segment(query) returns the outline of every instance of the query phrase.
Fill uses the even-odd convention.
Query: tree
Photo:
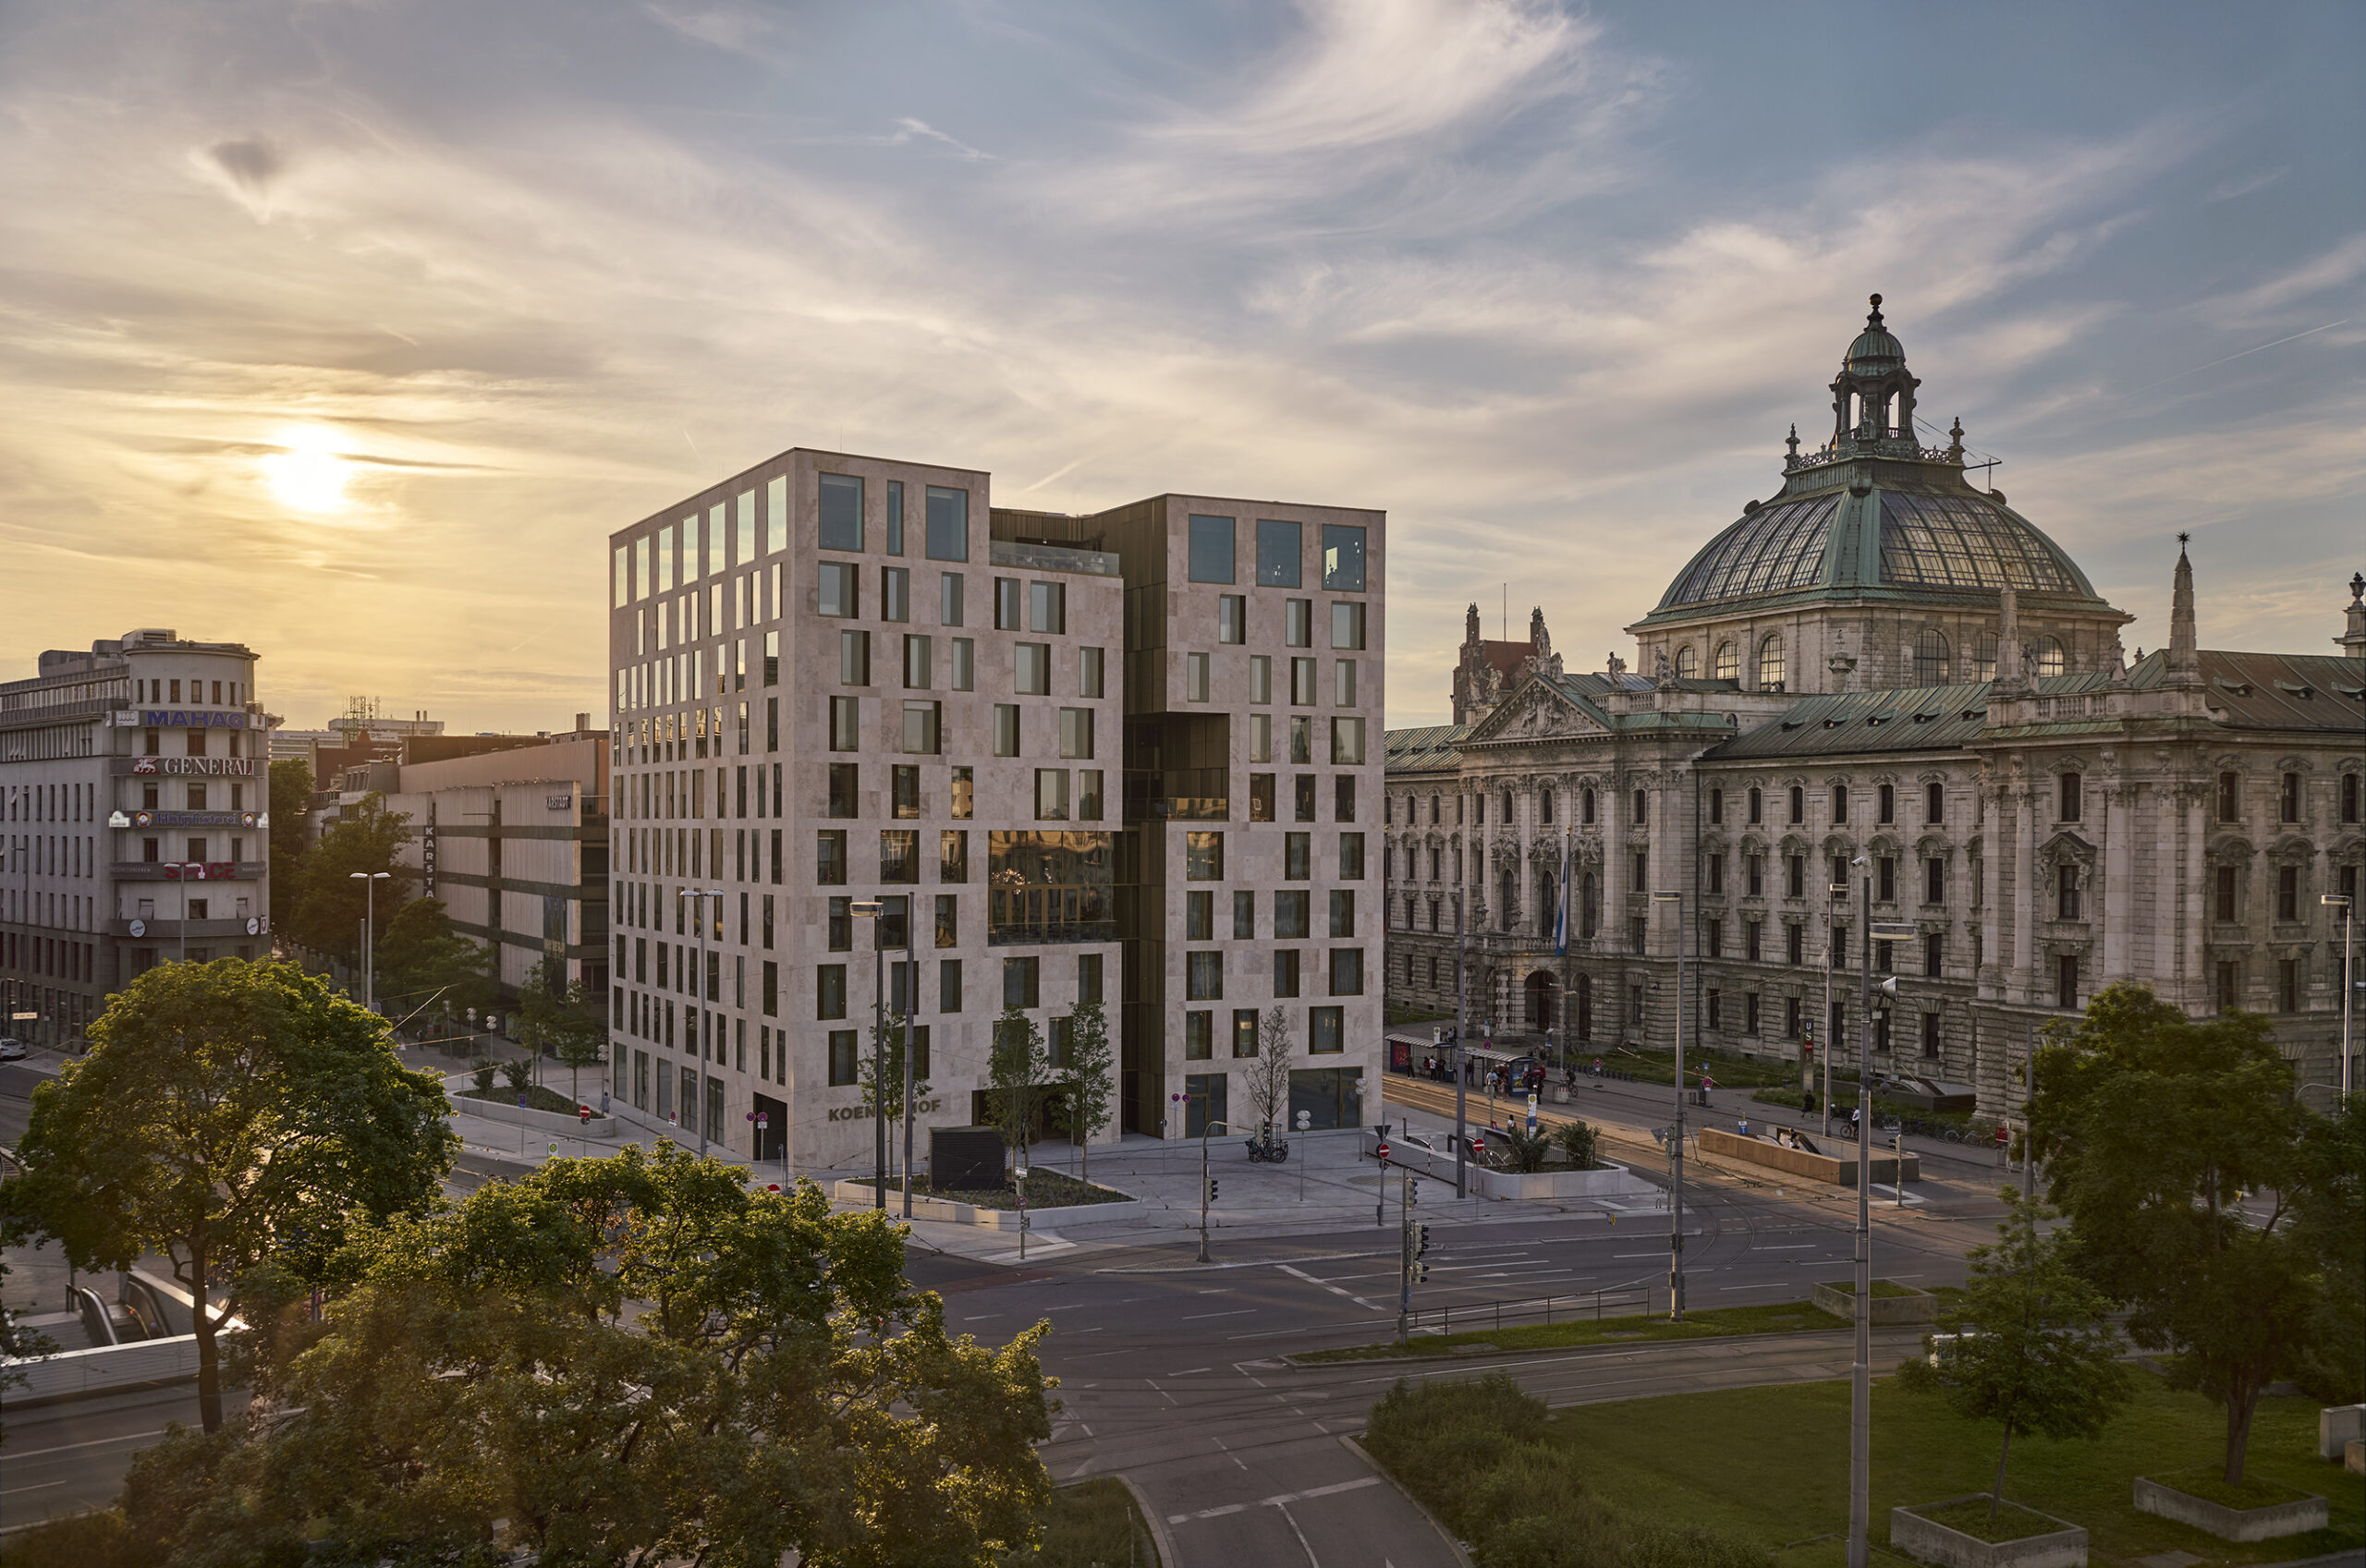
[[[339,1254],[339,1284],[323,1324],[289,1338],[264,1383],[267,1400],[220,1440],[171,1438],[137,1460],[122,1505],[128,1521],[177,1568],[201,1562],[296,1561],[308,1539],[342,1561],[445,1562],[483,1548],[540,1562],[776,1564],[788,1550],[815,1565],[990,1564],[1031,1545],[1049,1481],[1031,1444],[1049,1436],[1051,1405],[1035,1354],[1044,1324],[994,1350],[945,1334],[941,1299],[906,1283],[899,1231],[870,1210],[836,1214],[811,1182],[786,1192],[750,1190],[744,1172],[664,1144],[603,1160],[553,1160],[513,1184],[490,1184],[450,1210],[374,1228]]]
[[[300,885],[311,797],[315,786],[312,766],[305,760],[287,760],[270,762],[268,774],[269,848],[271,859],[270,911],[275,930],[293,929]]]
[[[391,1018],[406,1019],[423,1011],[444,1029],[456,1018],[470,1019],[493,1003],[497,992],[492,975],[493,954],[486,947],[453,930],[444,901],[428,896],[405,903],[382,927],[378,942],[378,1002]]]
[[[2353,1404],[2366,1398],[2366,1094],[2353,1093],[2336,1116],[2311,1118],[2300,1149],[2294,1238],[2316,1261],[2321,1287],[2318,1319],[2311,1350],[2303,1352],[2302,1386],[2325,1404]]]
[[[1007,1005],[994,1026],[987,1073],[987,1098],[991,1124],[1000,1129],[1007,1150],[1018,1150],[1030,1136],[1041,1098],[1045,1070],[1043,1037],[1038,1025],[1019,1006]]]
[[[1080,1174],[1089,1181],[1089,1146],[1093,1136],[1113,1120],[1111,1098],[1115,1088],[1116,1062],[1103,1005],[1098,1000],[1078,1003],[1069,1015],[1065,1067],[1070,1087],[1069,1125],[1080,1149]]]
[[[360,932],[367,914],[390,924],[417,874],[413,868],[397,863],[397,852],[409,840],[409,814],[386,810],[382,796],[372,791],[348,808],[303,858],[302,888],[296,908],[297,939],[313,949],[357,963],[360,955]],[[389,873],[370,893],[355,874]]]
[[[29,1127],[18,1149],[26,1173],[0,1188],[7,1213],[26,1218],[83,1270],[126,1270],[149,1250],[165,1254],[194,1302],[201,1416],[208,1432],[222,1425],[220,1334],[226,1322],[291,1282],[309,1282],[356,1222],[421,1211],[433,1202],[458,1147],[436,1078],[402,1068],[378,1018],[292,964],[227,959],[158,966],[137,978],[91,1027],[91,1050],[35,1092]]]
[[[1523,1120],[1514,1120],[1498,1131],[1509,1167],[1518,1173],[1533,1173],[1542,1170],[1553,1148],[1552,1135],[1541,1128],[1534,1132],[1529,1131]]]
[[[889,1013],[872,1029],[872,1051],[865,1053],[857,1069],[861,1114],[866,1119],[884,1114],[890,1124],[888,1171],[892,1174],[896,1171],[900,1149],[899,1124],[905,1113],[904,1074],[909,1021],[904,1014]],[[924,1100],[933,1087],[919,1076],[918,1062],[914,1064],[913,1100]],[[885,1084],[878,1082],[883,1057]]]
[[[2040,1234],[2039,1226],[2053,1211],[2008,1188],[2001,1192],[2008,1212],[1998,1227],[1999,1242],[1970,1250],[1970,1278],[1960,1306],[1941,1315],[1938,1327],[1953,1335],[1928,1356],[1912,1356],[1897,1368],[1901,1387],[1942,1393],[1957,1416],[2001,1423],[2004,1434],[1992,1489],[1990,1518],[1999,1512],[2009,1450],[2015,1436],[2095,1439],[2129,1395],[2127,1371],[2118,1362],[2120,1341],[2109,1319],[2111,1302],[2072,1267],[2067,1233]]]
[[[1245,1108],[1253,1119],[1259,1136],[1269,1141],[1287,1132],[1292,1052],[1295,1045],[1287,1012],[1277,1004],[1261,1017],[1258,1027],[1258,1053],[1242,1076]]]
[[[2109,1297],[2131,1309],[2126,1331],[2140,1347],[2176,1352],[2171,1378],[2224,1404],[2227,1418],[2225,1478],[2240,1482],[2252,1413],[2266,1383],[2298,1366],[2318,1328],[2315,1259],[2292,1232],[2293,1200],[2304,1171],[2299,1155],[2307,1112],[2292,1102],[2293,1073],[2278,1053],[2265,1017],[2233,1010],[2199,1022],[2137,985],[2115,984],[2096,995],[2077,1025],[2054,1024],[2037,1059],[2037,1090],[2030,1101],[2031,1136],[2047,1169],[2049,1200],[2069,1219],[2077,1267]]]
[[[1589,1124],[1574,1117],[1558,1124],[1552,1136],[1575,1169],[1581,1170],[1595,1169],[1598,1158],[1598,1131]]]
[[[592,1011],[593,1004],[579,980],[568,981],[565,977],[565,960],[547,955],[535,966],[521,991],[517,1028],[518,1040],[529,1047],[531,1057],[537,1064],[545,1048],[571,1070],[570,1093],[579,1105],[579,1068],[598,1064],[604,1060],[607,1041],[604,1021]]]

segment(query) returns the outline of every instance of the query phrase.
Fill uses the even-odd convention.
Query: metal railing
[[[1481,1326],[1501,1328],[1507,1319],[1533,1319],[1548,1324],[1557,1321],[1601,1320],[1607,1315],[1649,1315],[1654,1293],[1651,1287],[1642,1287],[1419,1308],[1409,1315],[1409,1329],[1417,1330],[1435,1329],[1438,1332],[1452,1332],[1458,1319],[1466,1330]],[[1606,1313],[1609,1308],[1622,1309],[1618,1314]],[[1557,1305],[1561,1317],[1554,1316]]]

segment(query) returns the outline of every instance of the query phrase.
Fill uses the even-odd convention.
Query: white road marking
[[[1229,1311],[1193,1315],[1184,1315],[1179,1320],[1187,1321],[1240,1315],[1251,1315],[1257,1309],[1234,1309]]]
[[[1282,1508],[1292,1502],[1342,1493],[1381,1484],[1378,1476],[1368,1476],[1348,1481],[1292,1493],[1275,1495],[1251,1502],[1230,1504],[1196,1512],[1170,1515],[1167,1522],[1174,1524],[1236,1514],[1254,1507],[1268,1506]]]
[[[11,1451],[9,1457],[15,1461],[53,1453],[64,1453],[89,1447],[119,1442],[135,1441],[164,1435],[166,1429],[159,1428],[153,1430],[65,1444],[42,1449]]]

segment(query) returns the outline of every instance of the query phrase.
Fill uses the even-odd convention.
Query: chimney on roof
[[[574,729],[579,734],[584,734],[589,733],[591,713],[587,712],[579,712],[575,715]]]
[[[2173,597],[2170,640],[2166,659],[2166,673],[2171,682],[2199,681],[2200,674],[2192,569],[2185,547],[2190,535],[2179,533],[2180,551],[2173,578]]]

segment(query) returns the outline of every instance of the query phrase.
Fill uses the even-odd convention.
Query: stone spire
[[[2000,591],[2000,624],[1993,687],[2000,692],[2026,690],[2022,638],[2018,619],[2017,590],[2008,587]]]
[[[2185,548],[2190,535],[2181,532],[2178,536],[2180,552],[2174,574],[2170,641],[2166,656],[2166,672],[2171,681],[2199,680],[2200,673],[2192,568]]]
[[[2347,622],[2345,635],[2336,640],[2348,657],[2366,657],[2366,574],[2354,573],[2350,583],[2353,598],[2347,609]]]

